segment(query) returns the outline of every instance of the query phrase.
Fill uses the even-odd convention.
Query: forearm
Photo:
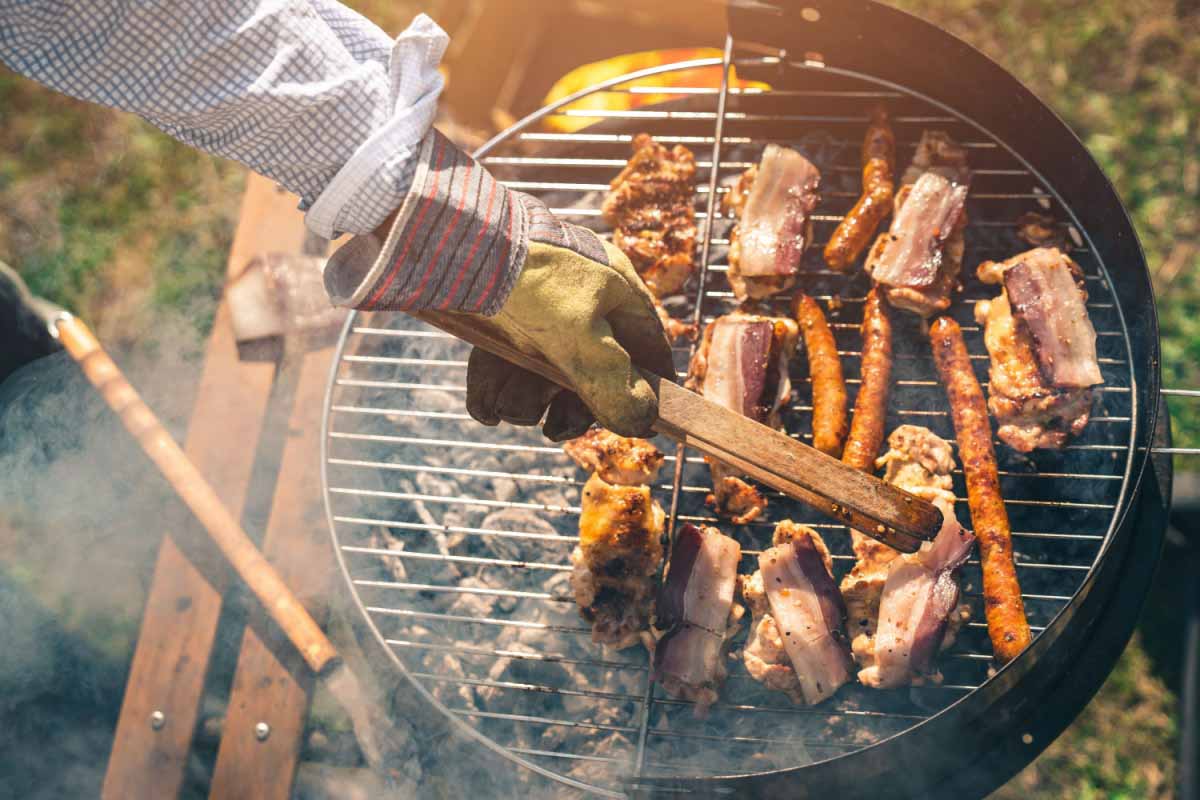
[[[444,32],[422,15],[394,43],[372,23],[332,0],[223,0],[215,3],[167,0],[150,5],[118,0],[0,0],[0,58],[16,70],[66,94],[135,113],[186,143],[241,163],[279,182],[300,196],[312,229],[322,235],[370,232],[400,205],[411,181],[413,152],[431,124],[442,81],[435,69],[446,44]]]

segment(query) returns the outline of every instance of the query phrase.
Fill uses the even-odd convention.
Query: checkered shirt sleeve
[[[363,234],[373,230],[402,203],[413,180],[417,150],[431,126],[443,82],[437,67],[449,39],[429,17],[421,15],[394,41],[372,23],[334,0],[0,0],[0,62],[64,94],[135,113],[189,145],[242,163],[299,195],[310,230],[329,239],[342,232]]]

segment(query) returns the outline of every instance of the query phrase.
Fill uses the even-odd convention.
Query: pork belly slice
[[[777,429],[780,423],[779,412],[792,394],[787,364],[795,352],[800,328],[794,320],[735,312],[718,318],[707,326],[689,368],[688,388],[725,407]],[[760,516],[767,500],[728,466],[707,458],[715,488],[710,500],[720,515],[742,524]]]
[[[681,144],[668,149],[643,132],[633,139],[633,153],[624,169],[612,182],[602,206],[603,217],[613,228],[613,243],[628,257],[653,294],[662,297],[677,293],[694,271],[696,229],[694,207],[695,162],[693,153]]]
[[[791,288],[795,283],[803,254],[812,240],[812,213],[819,201],[820,174],[814,165],[795,150],[770,143],[765,149],[759,164],[744,173],[726,196],[725,209],[740,219],[731,233],[729,256],[729,281],[738,300],[763,298]]]
[[[737,625],[743,609],[733,603],[741,547],[736,541],[712,527],[701,528],[688,524],[679,529],[672,550],[667,573],[658,596],[656,627],[665,632],[657,644],[654,655],[653,676],[670,694],[696,702],[696,714],[701,715],[717,700],[720,687],[727,673],[724,661],[725,648]]]
[[[563,444],[564,451],[582,468],[597,475],[606,483],[633,486],[652,483],[666,456],[654,445],[645,439],[623,437],[599,427],[594,427],[581,436]]]
[[[1061,448],[1088,425],[1093,399],[1092,380],[1102,382],[1095,350],[1095,334],[1086,313],[1086,295],[1078,266],[1057,248],[1036,248],[1004,261],[982,263],[977,271],[981,281],[1006,285],[1004,291],[994,300],[977,303],[974,317],[984,328],[984,340],[990,356],[988,406],[998,423],[997,437],[1018,452]],[[1024,317],[1012,305],[1008,285],[1011,279],[1026,307]],[[1035,328],[1047,345],[1043,348],[1034,334]],[[1061,375],[1063,385],[1056,385],[1055,376]]]
[[[889,450],[876,464],[886,468],[884,480],[934,503],[943,511],[943,525],[934,541],[924,544],[918,553],[903,555],[894,551],[882,566],[876,563],[872,591],[873,616],[853,640],[852,649],[860,668],[858,678],[863,684],[881,689],[941,680],[933,665],[938,652],[951,644],[955,634],[968,617],[969,609],[960,599],[957,571],[968,556],[975,537],[956,522],[951,474],[955,462],[950,444],[926,428],[903,424],[889,436]]]
[[[1103,382],[1096,353],[1096,333],[1087,314],[1085,295],[1076,282],[1076,274],[1064,256],[1057,260],[1041,259],[1026,259],[1005,272],[1004,284],[1013,312],[1026,326],[1035,345],[1035,351],[1042,375],[1053,387],[1068,389],[1088,388]]]
[[[895,212],[889,230],[878,237],[865,262],[865,269],[882,288],[891,304],[926,317],[949,306],[951,293],[957,285],[964,245],[962,238],[968,184],[954,182],[935,172],[926,172],[912,185],[902,187],[895,200]]]
[[[739,589],[743,600],[752,614],[750,633],[742,653],[744,662],[750,675],[768,688],[785,693],[796,704],[808,704],[800,678],[788,653],[784,637],[773,613],[764,582],[763,572],[760,568],[751,574],[739,576]],[[809,527],[785,519],[776,525],[772,544],[778,546],[801,539],[803,546],[815,548],[825,572],[832,575],[832,559],[825,544],[819,535]]]
[[[889,450],[876,460],[876,467],[885,469],[884,480],[911,491],[924,492],[936,490],[949,493],[952,488],[951,474],[954,464],[953,453],[948,443],[925,428],[911,425],[900,425],[888,437]],[[891,563],[900,552],[862,533],[851,530],[852,548],[856,558],[855,566],[844,577],[840,586],[848,611],[848,627],[852,640],[852,647],[856,653],[868,646],[877,626],[880,599]]]
[[[770,688],[785,692],[795,703],[810,705],[818,703],[833,695],[850,677],[851,658],[843,627],[845,608],[832,575],[830,554],[821,537],[811,528],[787,520],[777,524],[772,547],[759,555],[759,570],[741,579],[742,594],[753,615],[752,630],[742,655],[750,675]]]
[[[655,576],[663,555],[661,539],[665,516],[659,504],[652,499],[648,486],[621,486],[608,483],[594,474],[583,488],[580,522],[580,543],[572,553],[571,587],[582,616],[592,624],[592,641],[621,649],[648,639],[649,625],[654,610]]]
[[[889,230],[880,234],[868,252],[864,267],[880,285],[891,305],[925,317],[949,308],[951,294],[958,288],[965,246],[963,235],[966,221],[965,202],[970,180],[965,150],[943,131],[923,131],[912,161],[904,173],[894,199],[894,212]]]

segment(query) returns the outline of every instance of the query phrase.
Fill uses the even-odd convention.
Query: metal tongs
[[[642,371],[659,398],[659,415],[654,430],[739,470],[753,478],[901,552],[915,552],[923,542],[933,540],[942,526],[942,512],[929,502],[853,468],[790,437],[721,406],[656,375]],[[569,389],[569,380],[559,370],[541,358],[520,350],[484,317],[445,312],[421,312],[414,316],[444,331]]]

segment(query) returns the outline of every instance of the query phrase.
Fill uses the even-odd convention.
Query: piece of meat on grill
[[[862,191],[860,197],[836,228],[824,250],[825,261],[830,268],[837,271],[847,271],[866,248],[880,223],[891,213],[894,199],[895,141],[886,110],[881,104],[872,110],[870,123],[864,138],[861,152],[862,170]]]
[[[965,205],[970,178],[964,149],[941,131],[925,131],[894,200],[894,213],[889,229],[879,235],[866,258],[865,269],[882,289],[892,306],[926,317],[949,308],[951,294],[958,288],[965,245],[963,235],[966,222]]]
[[[718,318],[707,326],[689,367],[688,387],[722,406],[774,428],[780,425],[779,413],[791,394],[788,364],[796,349],[799,333],[799,325],[792,319],[763,316],[737,311]],[[761,515],[767,504],[765,497],[742,479],[735,469],[708,458],[714,489],[709,501],[720,515],[738,524],[745,524]]]
[[[903,424],[889,436],[889,451],[876,462],[886,468],[884,480],[931,502],[943,511],[944,523],[935,541],[923,545],[917,553],[905,555],[893,551],[886,560],[877,558],[863,565],[870,578],[874,614],[857,630],[852,643],[853,656],[861,667],[858,676],[861,683],[878,688],[893,688],[904,685],[937,682],[941,679],[933,665],[937,652],[950,646],[958,630],[969,616],[969,606],[960,603],[957,571],[969,553],[975,538],[956,521],[951,474],[955,462],[950,444],[926,428]]]
[[[803,155],[789,148],[768,144],[759,163],[742,174],[723,200],[725,211],[740,220],[730,233],[728,278],[735,296],[741,301],[764,298],[786,290],[795,285],[802,257],[812,240],[812,213],[819,201],[820,172]]]
[[[624,169],[612,181],[602,206],[603,217],[613,228],[613,243],[628,257],[653,294],[663,297],[677,293],[695,269],[694,254],[697,235],[694,208],[695,159],[691,151],[680,144],[668,149],[643,132],[633,138],[633,153]]]
[[[1002,262],[985,262],[977,269],[981,281],[1005,285],[1000,297],[975,304],[976,321],[984,327],[984,340],[990,356],[988,408],[999,424],[997,435],[1007,445],[1022,453],[1038,448],[1059,449],[1088,425],[1093,401],[1093,386],[1103,382],[1096,354],[1096,334],[1087,315],[1084,283],[1078,266],[1057,248],[1036,248]]]
[[[651,296],[658,317],[669,340],[673,342],[681,338],[691,341],[695,340],[698,330],[698,326],[678,319],[672,316],[656,295]]]
[[[649,639],[649,625],[654,612],[655,576],[663,556],[662,537],[665,518],[662,508],[652,498],[648,486],[624,486],[607,483],[598,475],[592,475],[582,493],[580,524],[580,542],[571,555],[573,569],[570,581],[575,599],[585,620],[592,624],[592,641],[621,649]]]
[[[848,625],[855,654],[867,647],[876,630],[880,599],[892,561],[901,555],[899,551],[857,531],[852,531],[852,547],[856,560],[852,569],[842,578],[841,589],[848,611]],[[911,425],[900,425],[888,437],[889,450],[876,461],[876,468],[886,468],[884,480],[911,491],[912,487],[922,490],[950,491],[952,486],[950,475],[953,468],[953,455],[948,444],[927,429]]]
[[[822,538],[812,528],[786,520],[776,525],[772,547],[759,555],[759,569],[739,579],[742,597],[753,615],[750,634],[743,652],[743,659],[750,675],[768,687],[785,693],[797,704],[813,705],[831,697],[850,677],[851,662],[843,625],[846,610],[832,576],[832,558]]]
[[[671,695],[696,702],[696,716],[702,716],[717,699],[720,687],[727,673],[725,662],[726,649],[744,612],[741,606],[733,602],[741,551],[739,543],[712,527],[699,528],[688,523],[678,530],[672,549],[667,572],[658,596],[655,627],[664,632],[654,651],[653,675]]]
[[[624,437],[600,427],[594,427],[581,436],[563,444],[564,451],[584,470],[594,473],[607,483],[634,486],[651,483],[663,463],[664,455],[655,445],[645,439]]]

